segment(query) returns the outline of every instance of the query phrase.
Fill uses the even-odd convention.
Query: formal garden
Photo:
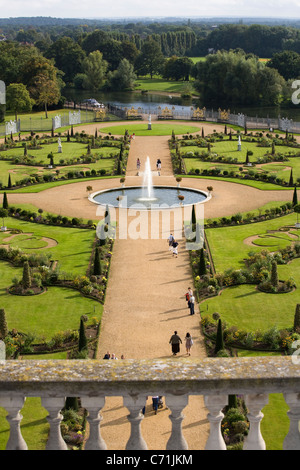
[[[126,169],[131,134],[148,135],[143,124],[126,124],[102,128],[91,135],[71,129],[62,134],[51,135],[9,136],[1,147],[0,160],[3,200],[1,215],[6,231],[0,232],[1,296],[0,324],[9,357],[32,359],[78,358],[95,357],[114,241],[104,236],[104,242],[98,240],[95,231],[97,221],[51,214],[29,204],[11,205],[9,199],[11,193],[38,191],[84,178],[88,187],[90,179],[122,176]],[[217,179],[252,185],[261,189],[295,190],[293,200],[283,196],[281,203],[272,202],[257,208],[254,212],[233,214],[229,217],[205,219],[205,249],[189,253],[191,266],[202,319],[201,324],[208,355],[242,356],[257,355],[292,354],[291,343],[300,337],[297,312],[300,244],[299,233],[295,226],[297,220],[298,144],[293,136],[279,134],[275,137],[265,133],[231,129],[205,136],[190,124],[165,123],[152,125],[151,135],[168,135],[174,171],[180,181],[182,177]],[[43,448],[46,437],[46,412],[40,405],[39,399],[29,398],[22,412],[25,439],[31,447]],[[222,426],[222,431],[229,448],[238,448],[248,430],[242,397],[231,397],[232,402]],[[69,403],[64,410],[65,419],[62,423],[62,433],[70,448],[78,448],[82,445],[85,426],[85,416],[79,402]],[[276,427],[277,437],[274,441],[266,439],[270,447],[279,448],[288,424],[283,398],[270,395],[270,405],[263,411],[268,418],[262,425],[264,435],[268,435],[268,426]],[[41,431],[38,443],[26,425],[35,415],[40,422],[34,433]],[[5,446],[8,428],[2,428],[0,446]],[[236,148],[241,137],[242,152]],[[102,235],[108,226],[102,223]],[[278,426],[278,412],[283,426]],[[206,188],[213,194],[213,186]]]

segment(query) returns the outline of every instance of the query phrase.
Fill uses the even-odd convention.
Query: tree
[[[6,104],[8,108],[15,114],[15,120],[17,120],[17,115],[21,112],[31,112],[34,102],[30,97],[29,92],[24,84],[20,83],[12,83],[7,87],[6,94]]]
[[[2,218],[3,224],[3,228],[5,225],[4,220],[8,215],[8,210],[3,208],[0,208],[0,218]]]
[[[44,107],[45,113],[46,118],[48,118],[48,106],[50,106],[58,103],[60,99],[61,95],[59,85],[57,81],[48,78],[44,75],[39,75],[35,77],[34,88],[34,93],[36,97],[35,100],[36,104]]]
[[[293,187],[294,186],[293,177],[293,170],[291,169],[289,181],[289,186]]]
[[[215,349],[215,354],[224,349],[224,341],[223,337],[222,322],[220,318],[218,321],[216,340]]]
[[[195,225],[196,223],[196,214],[195,205],[192,206],[191,221],[192,225]]]
[[[83,352],[82,351],[87,349],[87,341],[85,329],[83,318],[81,318],[80,322],[79,339],[78,348],[79,352]]]
[[[297,214],[297,225],[298,223],[298,215],[300,212],[300,204],[296,204],[294,207],[294,210]]]
[[[297,189],[295,184],[293,195],[293,199],[292,202],[293,206],[296,206],[298,204]]]
[[[164,62],[164,57],[161,50],[160,46],[157,42],[152,39],[149,39],[144,42],[142,46],[141,52],[137,58],[135,64],[135,69],[139,75],[145,75],[149,74],[152,80],[154,74],[161,73],[163,68]]]
[[[206,274],[207,272],[206,265],[206,261],[204,253],[204,249],[202,248],[201,247],[200,253],[199,270],[199,275],[202,276]]]
[[[134,84],[137,77],[136,76],[133,65],[126,59],[122,59],[116,71],[108,73],[107,82],[107,86],[114,90],[130,90],[134,88]]]
[[[6,192],[4,192],[3,197],[3,203],[2,205],[3,209],[8,209],[8,203],[7,196]]]
[[[274,288],[277,289],[278,285],[278,279],[277,264],[276,260],[273,260],[271,266],[271,283]]]
[[[281,52],[275,53],[271,59],[266,63],[267,67],[276,69],[285,80],[294,79],[298,78],[300,74],[300,54],[294,51],[290,50],[286,50]]]
[[[297,304],[296,307],[294,318],[294,326],[293,328],[295,332],[300,332],[300,304]]]
[[[70,37],[65,36],[60,38],[51,45],[45,53],[46,57],[50,59],[54,58],[56,67],[64,72],[64,80],[67,82],[72,82],[76,74],[81,72],[82,68],[82,62],[85,58],[86,55],[81,46]]]
[[[30,269],[28,261],[25,261],[23,266],[23,270],[22,285],[24,289],[29,289],[31,286],[31,278]]]
[[[102,86],[104,82],[105,74],[106,73],[108,64],[103,58],[103,54],[98,50],[90,53],[87,58],[83,62],[83,71],[85,76],[83,82],[83,87],[95,91],[99,90]]]
[[[7,324],[5,311],[4,309],[0,309],[0,339],[4,340],[8,333],[8,328]]]
[[[10,188],[12,187],[11,175],[9,173],[8,179],[8,183],[7,187]]]
[[[93,274],[96,276],[100,276],[102,271],[101,268],[101,262],[99,250],[96,246],[94,258]]]

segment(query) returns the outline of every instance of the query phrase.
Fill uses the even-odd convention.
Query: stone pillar
[[[27,445],[21,434],[20,424],[23,417],[20,412],[24,405],[25,398],[21,397],[15,397],[11,396],[9,397],[0,397],[0,406],[6,409],[8,413],[6,418],[10,426],[10,433],[8,441],[6,446],[6,450],[28,450]]]
[[[89,437],[85,446],[85,450],[106,450],[107,448],[106,444],[101,435],[100,428],[100,424],[103,418],[100,414],[100,410],[104,407],[105,403],[105,397],[82,397],[81,400],[82,406],[87,409],[88,413],[87,420],[89,424],[90,428]]]
[[[141,411],[144,406],[146,401],[145,397],[133,396],[132,395],[123,397],[124,406],[127,407],[130,413],[128,419],[131,425],[131,434],[128,441],[126,445],[126,450],[148,450],[147,445],[141,434],[141,422],[144,417]]]
[[[300,411],[300,393],[285,393],[284,396],[285,400],[288,405],[290,409],[287,413],[290,420],[290,426],[289,431],[284,441],[283,446],[283,450],[300,450],[300,435],[299,431]]]
[[[46,446],[46,450],[67,450],[67,446],[61,435],[60,424],[63,418],[62,413],[61,415],[60,410],[64,407],[65,401],[65,397],[48,397],[46,398],[42,398],[42,405],[49,413],[47,420],[50,425],[50,429],[49,438]]]
[[[166,403],[168,407],[172,413],[169,417],[172,423],[172,430],[171,435],[167,443],[166,448],[168,450],[187,450],[188,446],[186,441],[182,433],[182,422],[184,418],[182,411],[188,404],[188,395],[174,396],[176,395],[171,395],[166,398]]]
[[[247,414],[250,424],[250,428],[249,433],[245,440],[243,448],[245,450],[265,450],[266,448],[265,442],[261,434],[260,429],[260,424],[263,417],[264,416],[261,410],[268,402],[268,394],[253,394],[245,396],[245,403],[249,411],[248,416]]]
[[[224,417],[222,410],[228,403],[228,395],[219,395],[221,396],[214,395],[204,396],[205,405],[209,411],[207,417],[210,423],[210,431],[208,439],[206,443],[205,450],[226,450],[226,445],[224,441],[223,437],[221,433],[221,422]]]

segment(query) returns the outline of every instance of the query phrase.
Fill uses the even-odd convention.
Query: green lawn
[[[160,92],[177,93],[181,93],[184,89],[186,82],[182,81],[175,81],[167,80],[160,78],[143,78],[136,80],[137,90],[143,90],[151,92]]]
[[[256,246],[250,246],[244,243],[244,240],[255,235],[266,235],[268,230],[277,230],[282,227],[288,225],[294,225],[296,222],[296,216],[294,213],[286,216],[265,221],[246,225],[227,227],[223,227],[212,229],[206,229],[206,233],[213,258],[215,267],[218,272],[222,272],[229,268],[233,268],[238,269],[243,267],[243,259],[246,258],[250,251],[261,251],[262,247]],[[272,250],[276,249],[273,244]]]
[[[115,158],[119,153],[119,149],[114,147],[104,147],[91,150],[91,155],[100,155],[100,159],[90,163],[82,163],[87,153],[87,145],[82,143],[68,142],[62,138],[62,153],[58,153],[58,147],[57,143],[42,145],[42,149],[28,149],[28,158],[33,162],[29,165],[21,164],[15,164],[11,161],[0,160],[0,181],[6,187],[9,173],[11,177],[12,184],[16,184],[18,181],[36,174],[40,176],[52,174],[56,176],[56,170],[59,169],[59,176],[66,176],[69,171],[85,171],[105,169],[107,173],[112,172],[114,166]],[[14,157],[16,158],[24,156],[24,149],[22,145],[17,144],[15,148],[10,149],[0,152],[0,158]],[[50,161],[47,157],[52,151],[54,158],[54,164],[57,168],[49,169],[48,166]]]
[[[250,142],[242,143],[242,151],[237,151],[237,141],[231,141],[227,140],[220,142],[216,142],[212,144],[211,151],[211,155],[223,156],[228,158],[237,159],[236,163],[203,162],[199,157],[192,156],[190,152],[195,155],[197,152],[201,154],[206,149],[193,146],[181,147],[181,153],[184,157],[187,173],[196,169],[203,170],[219,169],[223,173],[223,171],[240,173],[239,168],[245,164],[247,150],[254,152],[249,158],[250,162],[255,165],[247,168],[243,167],[243,172],[252,171],[260,173],[266,172],[270,175],[277,175],[275,176],[289,182],[290,174],[290,170],[293,169],[294,182],[300,175],[300,157],[289,157],[289,153],[297,153],[297,149],[291,147],[279,146],[275,146],[276,152],[281,153],[288,156],[288,161],[262,164],[257,164],[258,159],[264,157],[270,149],[269,147],[258,147],[256,143]]]
[[[58,241],[56,246],[39,251],[44,253],[48,252],[52,254],[52,259],[59,261],[61,271],[81,275],[85,275],[86,270],[89,262],[93,242],[95,238],[95,231],[87,229],[59,227],[55,226],[32,223],[8,217],[4,220],[8,229],[14,228],[22,230],[25,233],[33,233],[36,238],[46,237]],[[27,252],[33,252],[32,248],[23,251]],[[1,233],[1,239],[5,238],[5,234]]]
[[[142,123],[144,124],[138,123],[132,124],[121,124],[118,126],[104,127],[99,130],[103,133],[110,133],[114,135],[124,135],[125,131],[128,130],[129,134],[135,133],[136,136],[162,136],[169,135],[171,139],[172,130],[177,135],[182,135],[182,134],[198,132],[200,128],[187,124],[177,124],[176,122],[160,124],[156,123],[152,124],[152,129],[148,131],[148,123]]]

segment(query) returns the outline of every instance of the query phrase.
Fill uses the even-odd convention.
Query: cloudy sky
[[[109,1],[103,0],[0,0],[0,18],[27,16],[47,16],[63,18],[88,18],[137,17],[160,17],[164,16],[197,17],[225,16],[238,17],[265,17],[288,18],[300,18],[300,0],[211,0],[207,1],[201,0],[116,0]]]

